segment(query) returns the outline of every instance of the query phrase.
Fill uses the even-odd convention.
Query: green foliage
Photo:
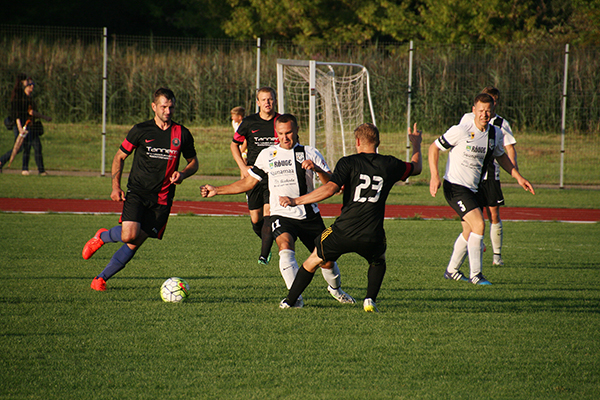
[[[116,224],[115,216],[45,215],[0,214],[3,267],[0,271],[0,347],[2,351],[0,391],[5,399],[43,398],[48,399],[171,398],[180,394],[196,399],[322,399],[475,398],[498,399],[566,398],[595,399],[600,382],[599,253],[597,245],[597,224],[505,223],[505,267],[492,269],[490,252],[484,253],[484,273],[495,285],[482,288],[441,278],[459,228],[457,221],[387,221],[388,268],[378,300],[379,314],[366,314],[360,306],[339,305],[328,295],[322,278],[317,275],[305,293],[306,305],[303,310],[279,310],[278,303],[286,291],[277,267],[277,254],[269,267],[257,267],[253,250],[259,249],[259,240],[252,234],[247,217],[172,217],[163,241],[148,240],[127,267],[108,282],[108,291],[99,294],[88,287],[93,276],[101,271],[119,245],[107,244],[91,260],[81,260],[81,246],[100,227]],[[366,290],[366,263],[359,257],[347,254],[340,259],[343,287],[361,302]],[[170,276],[183,276],[191,285],[191,298],[184,304],[164,304],[159,297],[159,285]],[[231,231],[245,236],[245,247],[232,251]],[[309,254],[304,248],[297,249],[301,261]]]

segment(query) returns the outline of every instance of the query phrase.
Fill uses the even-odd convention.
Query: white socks
[[[494,255],[501,255],[501,252],[503,237],[502,221],[498,222],[500,223],[495,224],[491,224],[490,229],[490,238],[492,245]]]
[[[287,289],[290,289],[298,271],[299,267],[295,258],[295,251],[288,249],[279,251],[279,255],[280,259],[279,262],[279,266],[281,274],[286,284]]]
[[[464,238],[461,232],[454,245],[454,249],[449,263],[447,269],[451,273],[457,272],[464,261],[465,257],[466,259],[468,242]]]
[[[469,237],[468,244],[468,250],[470,269],[470,277],[472,278],[480,273],[482,268],[483,250],[483,235],[479,235],[471,232]]]
[[[336,289],[340,288],[341,284],[340,271],[337,262],[334,262],[333,267],[330,269],[321,268],[322,274],[325,280],[331,288]]]

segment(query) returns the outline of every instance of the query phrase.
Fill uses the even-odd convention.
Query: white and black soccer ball
[[[177,303],[185,301],[189,295],[189,284],[184,279],[177,277],[171,277],[164,282],[161,287],[160,292],[161,297],[163,301],[168,302],[172,302]]]

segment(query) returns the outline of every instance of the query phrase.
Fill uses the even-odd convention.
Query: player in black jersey
[[[275,90],[269,87],[263,87],[257,90],[257,103],[261,111],[244,118],[233,138],[231,145],[231,152],[240,170],[242,179],[248,176],[248,171],[252,168],[257,157],[262,150],[278,143],[275,128],[275,123],[279,114],[275,112],[276,98]],[[265,179],[247,192],[247,201],[253,229],[256,234],[261,238],[262,244],[258,263],[265,265],[269,263],[273,241],[268,215],[270,215],[268,181]],[[239,146],[244,143],[245,139],[247,144],[247,160],[243,159]]]
[[[115,201],[124,201],[120,224],[108,230],[100,229],[84,246],[82,253],[83,259],[88,259],[107,242],[124,242],[123,246],[117,250],[105,268],[92,282],[91,288],[98,291],[106,291],[106,281],[125,266],[148,237],[162,239],[170,212],[175,192],[175,185],[197,172],[198,164],[193,138],[188,129],[171,120],[175,105],[175,97],[171,89],[161,88],[154,93],[152,108],[155,114],[153,119],[136,125],[131,129],[114,157],[112,165],[112,188],[111,199]],[[134,156],[128,182],[126,196],[121,187],[121,179],[125,159],[134,152]],[[180,154],[186,159],[187,165],[182,171],[178,171]]]
[[[375,303],[386,269],[385,257],[387,244],[383,225],[386,200],[392,187],[397,181],[405,180],[410,176],[420,174],[422,167],[421,144],[421,133],[415,126],[408,136],[414,150],[409,164],[394,157],[377,154],[377,148],[380,142],[378,129],[373,124],[362,124],[354,131],[357,154],[340,159],[329,182],[310,193],[294,199],[287,197],[280,197],[280,203],[283,207],[314,203],[330,197],[343,188],[343,205],[341,213],[332,226],[327,229],[315,240],[316,248],[300,268],[286,298],[280,304],[280,308],[288,308],[295,304],[297,298],[310,283],[317,268],[326,262],[335,261],[343,254],[353,252],[362,256],[369,263],[367,292],[363,305],[365,312],[378,312]]]

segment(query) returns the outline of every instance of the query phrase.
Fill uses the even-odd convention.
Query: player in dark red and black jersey
[[[115,252],[107,266],[91,283],[92,290],[106,291],[106,281],[125,266],[148,237],[162,239],[170,212],[175,192],[175,185],[197,172],[198,164],[193,137],[188,129],[171,120],[175,105],[175,98],[171,89],[161,88],[154,93],[152,108],[155,114],[153,119],[136,125],[132,128],[116,153],[112,165],[112,188],[111,199],[115,201],[124,201],[120,224],[110,229],[100,229],[93,238],[88,241],[82,251],[83,258],[88,259],[104,244],[110,242],[124,242],[123,246]],[[127,187],[127,195],[121,188],[121,179],[125,160],[132,152],[134,156]],[[183,171],[178,171],[180,156],[186,158],[187,164]]]
[[[278,115],[275,110],[276,96],[274,89],[267,87],[262,87],[257,92],[257,103],[261,111],[244,118],[233,138],[231,145],[231,152],[240,170],[242,179],[248,176],[248,170],[252,168],[257,157],[262,150],[278,143],[275,127],[275,123]],[[268,182],[266,179],[247,192],[247,201],[253,229],[262,240],[261,253],[257,263],[267,265],[270,259],[273,239],[268,218],[270,212]],[[239,146],[244,143],[245,139],[247,143],[247,160],[243,159]]]
[[[294,199],[287,197],[280,197],[280,204],[285,207],[317,202],[330,197],[344,187],[343,202],[341,214],[332,226],[328,228],[315,240],[316,248],[300,268],[286,298],[280,304],[280,308],[288,308],[295,304],[297,298],[310,283],[317,268],[326,262],[335,261],[343,254],[354,252],[366,259],[369,264],[367,293],[363,305],[365,312],[377,312],[375,303],[386,269],[385,255],[387,246],[383,224],[386,200],[392,187],[397,181],[406,180],[409,176],[421,174],[422,166],[421,145],[422,137],[415,124],[412,132],[409,131],[409,139],[413,146],[413,152],[410,164],[391,156],[377,155],[379,143],[379,131],[373,124],[362,124],[354,131],[357,154],[345,157],[339,160],[330,181],[312,192]]]

